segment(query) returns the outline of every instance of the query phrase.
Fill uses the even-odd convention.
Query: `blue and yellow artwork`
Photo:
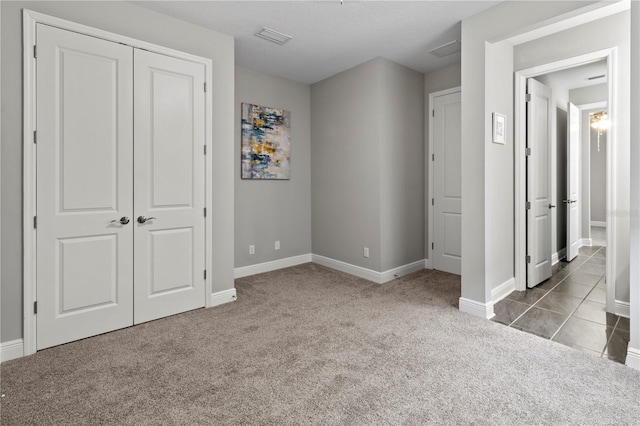
[[[241,162],[242,166],[241,179],[264,179],[283,180],[290,179],[290,112],[285,110],[246,103],[242,103]]]

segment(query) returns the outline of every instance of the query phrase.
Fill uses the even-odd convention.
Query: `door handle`
[[[128,217],[124,216],[119,219],[112,220],[110,223],[114,223],[118,222],[121,224],[125,225],[129,223],[130,221],[130,219]]]
[[[149,217],[147,218],[143,216],[139,216],[137,219],[137,222],[141,224],[143,224],[147,222],[149,220],[158,219],[155,217]]]
[[[576,201],[578,200],[565,199],[567,200],[563,200],[563,203],[570,204],[578,202]]]
[[[557,207],[555,206],[557,205],[550,204],[548,205],[549,209]]]

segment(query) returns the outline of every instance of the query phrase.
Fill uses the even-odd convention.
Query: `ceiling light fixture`
[[[268,28],[264,26],[261,30],[254,34],[255,36],[274,43],[279,45],[283,45],[292,39],[292,37],[288,35],[279,32]]]
[[[593,114],[591,116],[590,124],[592,128],[598,130],[597,143],[597,147],[598,153],[600,150],[600,137],[607,128],[609,124],[608,119],[608,115],[606,111],[601,111]]]
[[[438,58],[442,58],[461,51],[461,44],[459,40],[454,40],[437,47],[432,49],[426,52]]]

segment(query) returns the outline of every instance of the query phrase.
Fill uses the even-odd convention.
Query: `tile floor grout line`
[[[620,317],[618,317],[614,326],[613,327],[611,334],[608,338],[603,349],[602,348],[601,357],[604,357],[604,353],[607,349],[612,338],[615,332],[615,330],[620,320]],[[605,324],[605,331],[606,333],[606,328],[607,326]]]

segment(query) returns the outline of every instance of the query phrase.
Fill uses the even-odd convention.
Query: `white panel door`
[[[579,232],[580,222],[579,224],[580,200],[579,196],[580,174],[579,165],[580,155],[579,151],[580,147],[580,111],[574,104],[568,103],[568,122],[567,165],[567,196],[564,202],[566,206],[566,221],[567,219],[566,234],[567,245],[566,254],[566,260],[570,261],[578,255],[580,245]]]
[[[551,132],[550,128],[552,107],[551,106],[551,89],[533,79],[528,79],[527,86],[527,93],[531,96],[531,100],[527,104],[527,146],[531,151],[527,158],[527,200],[529,204],[527,211],[527,255],[530,257],[527,270],[527,286],[531,288],[552,276],[551,252],[551,208],[553,207],[551,197],[551,163],[550,140]]]
[[[204,93],[205,69],[203,65],[141,50],[136,50],[134,79],[135,87],[134,105],[135,119],[135,190],[134,252],[136,264],[135,274],[135,303],[134,322],[138,323],[205,306],[205,253],[204,178],[205,174]]]
[[[132,74],[133,48],[38,24],[37,29],[37,214],[37,350],[127,326],[133,325],[133,233],[133,218],[118,220],[132,215],[133,189],[132,141],[133,131],[132,98],[133,88]]]
[[[449,94],[434,98],[433,137],[433,155],[432,159],[434,184],[433,207],[433,252],[432,268],[455,274],[461,275],[461,92]]]

